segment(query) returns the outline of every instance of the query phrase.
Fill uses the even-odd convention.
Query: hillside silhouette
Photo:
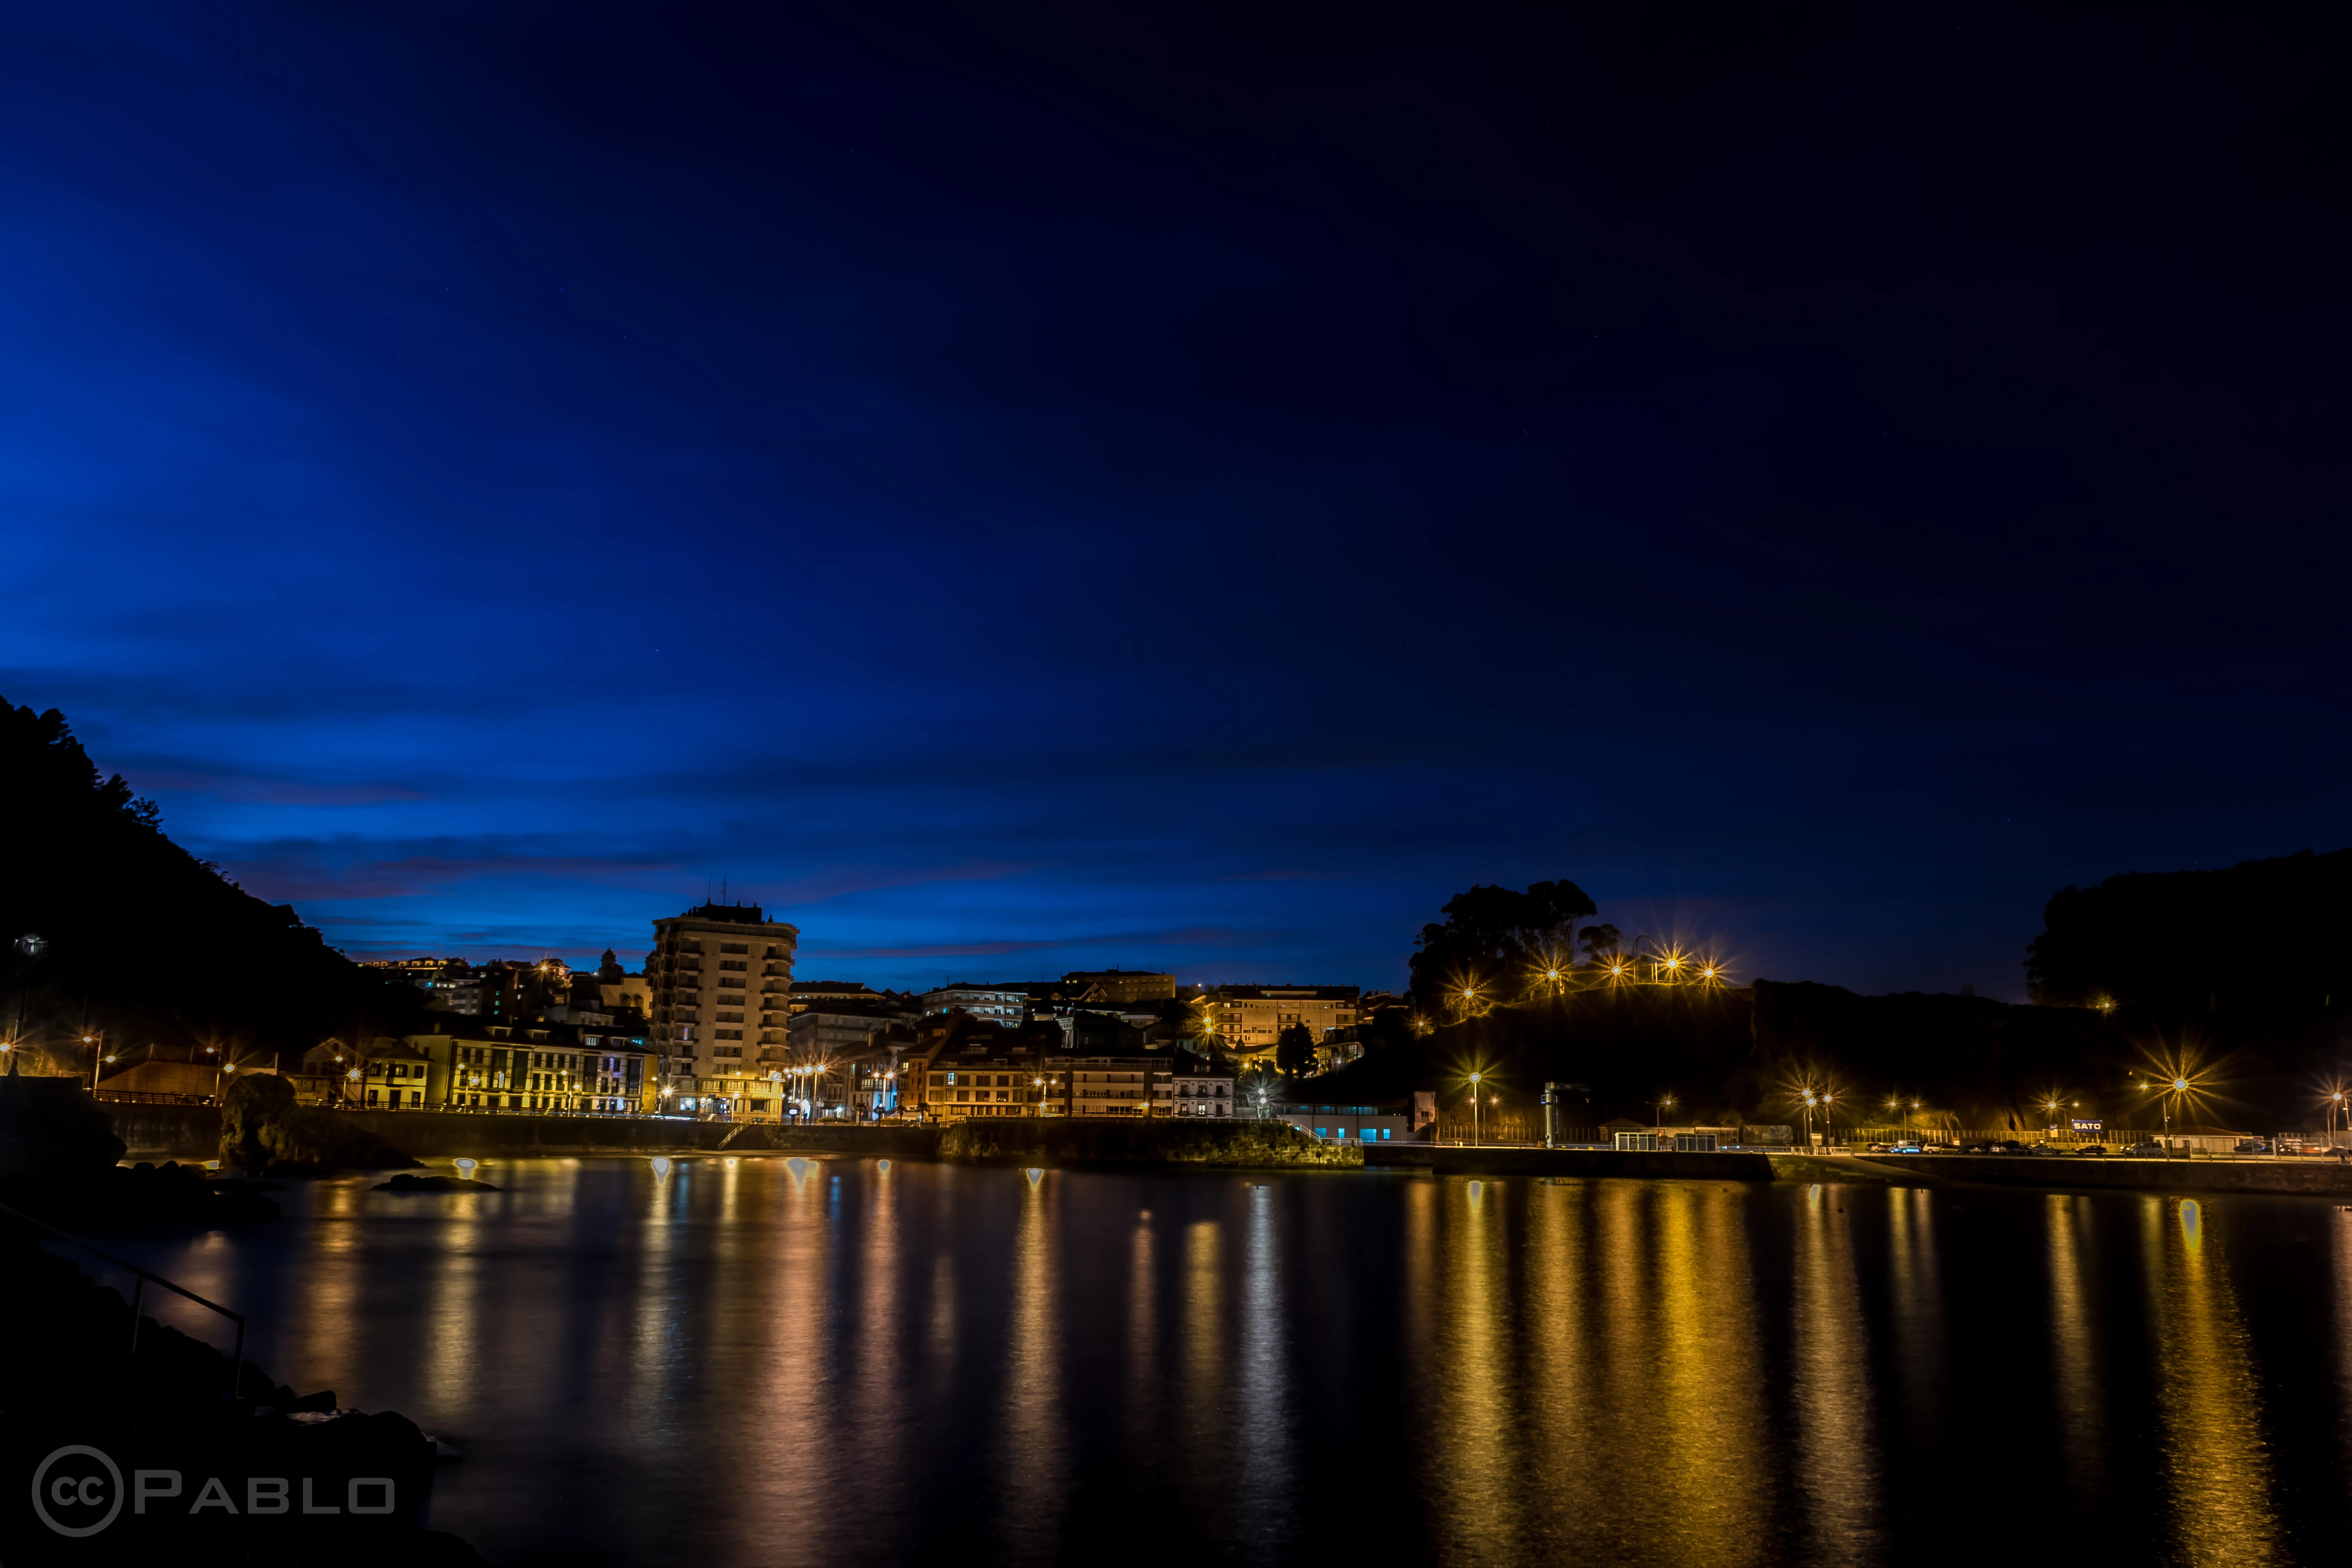
[[[165,836],[153,804],[137,799],[120,774],[102,778],[60,712],[16,707],[0,699],[0,819],[10,842],[0,888],[0,1027],[17,1029],[59,1067],[87,1069],[89,1056],[78,1046],[84,1027],[104,1031],[105,1047],[127,1058],[152,1045],[168,1056],[212,1042],[241,1058],[283,1058],[331,1035],[379,1034],[402,1023],[419,1005],[415,990],[352,963],[287,906],[254,898]]]
[[[2042,1125],[2038,1100],[2053,1091],[2105,1099],[2109,1115],[2135,1108],[2120,1089],[2137,1048],[2120,1025],[2094,1009],[2014,1005],[1982,998],[1927,994],[1864,996],[1832,985],[1759,980],[1749,987],[1600,986],[1491,1012],[1378,1050],[1346,1067],[1299,1084],[1298,1096],[1318,1100],[1394,1100],[1416,1089],[1436,1088],[1447,1110],[1464,1098],[1472,1068],[1505,1105],[1527,1113],[1547,1081],[1584,1085],[1590,1126],[1617,1116],[1651,1121],[1661,1095],[1674,1094],[1675,1121],[1792,1123],[1800,1115],[1796,1095],[1803,1085],[1835,1089],[1858,1120],[1883,1124],[1885,1099],[1917,1100],[1954,1125],[1979,1128]]]

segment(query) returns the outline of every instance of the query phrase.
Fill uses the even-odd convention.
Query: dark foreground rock
[[[363,1125],[329,1110],[297,1104],[292,1086],[276,1074],[257,1074],[237,1080],[223,1099],[220,1154],[225,1167],[288,1175],[313,1174],[340,1170],[379,1170],[413,1166],[419,1163]]]
[[[112,1133],[110,1121],[74,1078],[18,1076],[12,1053],[7,1071],[0,1077],[0,1178],[38,1175],[72,1175],[110,1167],[124,1155],[125,1144]]]
[[[168,1162],[162,1165],[107,1166],[94,1172],[71,1175],[33,1175],[0,1180],[0,1202],[79,1236],[120,1235],[155,1226],[215,1226],[271,1220],[280,1212],[264,1184],[236,1178],[213,1178],[202,1166]]]
[[[8,1279],[21,1338],[9,1377],[0,1381],[0,1561],[12,1565],[184,1563],[271,1565],[331,1563],[341,1568],[434,1568],[481,1562],[461,1540],[421,1527],[435,1466],[434,1444],[401,1415],[336,1411],[331,1391],[302,1397],[207,1343],[144,1319],[131,1354],[131,1313],[122,1296],[33,1243],[20,1226],[0,1230],[0,1276]]]

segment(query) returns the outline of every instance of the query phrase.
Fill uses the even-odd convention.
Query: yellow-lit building
[[[1307,1026],[1315,1042],[1321,1043],[1331,1031],[1353,1027],[1360,1021],[1361,992],[1357,986],[1222,985],[1205,994],[1200,1002],[1209,1025],[1229,1052],[1250,1060],[1271,1055],[1283,1030],[1296,1025]]]

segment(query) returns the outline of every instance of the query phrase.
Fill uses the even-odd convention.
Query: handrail
[[[229,1397],[233,1402],[241,1393],[242,1352],[247,1322],[246,1316],[211,1301],[164,1278],[107,1253],[86,1241],[40,1219],[1,1203],[0,1213],[31,1225],[133,1274],[140,1281],[131,1302],[132,1323],[129,1354],[135,1355],[140,1326],[139,1304],[144,1283],[150,1281],[231,1320],[236,1326],[236,1343]]]

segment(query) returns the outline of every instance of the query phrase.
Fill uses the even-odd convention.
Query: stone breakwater
[[[1323,1142],[1283,1121],[1084,1119],[1043,1121],[1010,1120],[962,1122],[946,1130],[940,1153],[949,1160],[990,1163],[1111,1167],[1125,1166],[1360,1169],[1365,1161],[1361,1146]]]

